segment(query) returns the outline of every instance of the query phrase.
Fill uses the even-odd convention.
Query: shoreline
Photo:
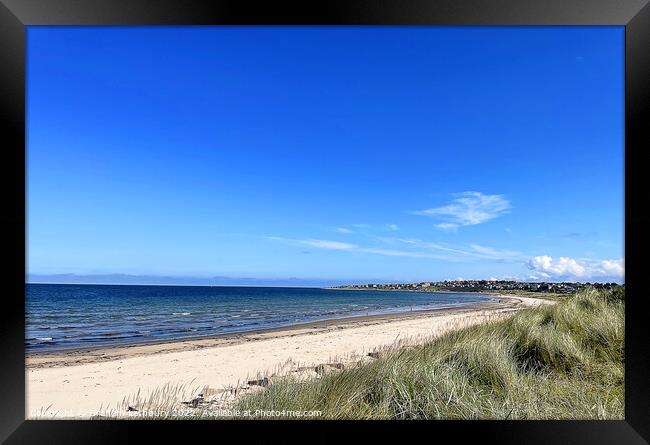
[[[436,308],[368,315],[359,315],[319,320],[247,331],[170,339],[151,340],[117,345],[98,345],[26,352],[26,369],[59,366],[67,366],[75,364],[102,362],[119,358],[169,352],[237,344],[271,338],[285,337],[306,330],[313,332],[325,332],[334,326],[338,329],[389,322],[398,320],[415,319],[425,317],[460,314],[467,312],[492,309],[497,307],[507,309],[499,299],[500,296],[506,299],[516,297],[494,295],[488,297],[490,301],[462,304],[455,307],[448,306]],[[516,302],[511,303],[514,309]]]
[[[472,292],[471,300],[482,300],[466,302],[461,301],[445,303],[435,302],[407,304],[396,307],[388,307],[363,310],[355,310],[330,314],[321,314],[315,317],[304,317],[307,319],[281,322],[255,323],[249,326],[243,326],[220,333],[218,329],[211,329],[207,332],[198,332],[177,334],[164,331],[161,335],[127,335],[123,337],[117,336],[113,338],[108,337],[95,341],[61,341],[57,332],[43,332],[46,341],[37,342],[33,344],[25,345],[25,352],[27,357],[35,357],[43,355],[52,355],[85,351],[89,352],[97,350],[165,343],[232,337],[249,334],[256,334],[282,330],[325,322],[347,319],[361,319],[369,317],[398,316],[406,313],[436,311],[464,307],[468,307],[482,303],[487,303],[495,299],[493,294],[478,292]],[[401,293],[417,293],[446,294],[451,293],[470,294],[466,292],[445,292],[408,290]],[[326,290],[338,290],[334,288],[312,288]],[[50,342],[52,336],[57,337],[55,342]],[[262,324],[262,326],[252,326],[256,324]],[[146,325],[143,329],[149,329]],[[385,292],[390,290],[381,290]]]
[[[489,301],[453,308],[330,320],[225,337],[95,349],[83,349],[61,353],[43,353],[26,357],[26,414],[27,419],[44,418],[58,418],[77,419],[106,414],[110,417],[129,416],[124,404],[160,397],[160,390],[171,392],[175,406],[183,406],[181,402],[190,400],[199,393],[228,394],[233,389],[246,392],[262,388],[250,384],[249,379],[274,378],[303,373],[307,376],[317,377],[318,367],[337,362],[373,360],[368,353],[399,344],[417,344],[458,329],[508,317],[523,308],[553,303],[545,300],[507,295],[496,295]]]

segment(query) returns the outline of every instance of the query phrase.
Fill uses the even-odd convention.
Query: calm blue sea
[[[232,333],[285,326],[312,321],[367,315],[449,307],[485,301],[488,297],[476,293],[353,291],[310,288],[170,286],[93,285],[28,284],[26,294],[26,347],[28,351],[41,351],[92,346],[104,346]]]

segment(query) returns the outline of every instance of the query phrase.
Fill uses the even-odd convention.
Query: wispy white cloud
[[[604,260],[578,259],[566,257],[553,258],[549,256],[543,255],[534,257],[526,263],[528,268],[531,272],[529,278],[535,279],[572,280],[587,280],[603,278],[603,279],[620,280],[624,279],[624,259]]]
[[[455,194],[452,202],[444,206],[411,212],[409,212],[414,214],[442,219],[443,221],[436,226],[441,229],[451,231],[456,230],[460,227],[480,224],[489,221],[509,212],[512,207],[509,201],[502,195],[487,195],[480,192],[472,191],[463,192]]]
[[[419,258],[440,259],[444,259],[444,257],[437,255],[411,251],[390,249],[376,248],[362,247],[364,248],[359,248],[358,252],[367,253],[387,256],[402,257]]]
[[[488,247],[473,243],[468,245],[458,246],[454,246],[446,244],[425,241],[418,239],[390,238],[382,238],[383,241],[390,243],[401,243],[412,246],[415,248],[430,251],[441,251],[459,259],[478,258],[494,260],[509,261],[521,261],[526,258],[519,252],[510,250]]]
[[[509,258],[514,258],[520,256],[519,252],[503,249],[499,249],[483,246],[476,244],[470,244],[469,246],[472,251],[478,254],[483,255],[490,257]]]
[[[366,224],[352,224],[348,226],[344,226],[336,227],[335,230],[340,233],[348,234],[355,233],[362,233],[366,231],[365,229],[377,230],[381,230],[396,231],[400,230],[399,225],[390,223],[392,224],[377,225],[373,226]]]
[[[357,248],[358,246],[354,244],[337,241],[316,239],[296,239],[274,236],[264,236],[265,239],[274,241],[278,241],[297,246],[306,246],[320,249],[335,250],[351,250]]]
[[[266,239],[280,241],[297,246],[306,246],[319,249],[341,251],[355,252],[397,257],[425,258],[436,259],[445,259],[445,256],[431,254],[426,252],[421,252],[393,249],[388,249],[366,246],[361,246],[354,244],[331,240],[311,239],[294,239],[271,236],[267,236]]]
[[[459,249],[438,243],[431,242],[425,241],[419,239],[399,238],[379,238],[385,242],[391,244],[399,243],[411,246],[415,248],[426,250],[437,250],[454,253],[462,254],[466,253],[461,249]]]
[[[305,240],[293,240],[302,245],[317,248],[331,250],[353,250],[358,248],[358,246],[354,244],[336,241],[315,239],[309,239]]]
[[[375,237],[384,245],[361,245],[332,240],[312,239],[295,239],[279,237],[266,237],[267,239],[280,241],[297,246],[315,248],[319,249],[365,253],[385,256],[434,259],[448,261],[473,261],[477,260],[508,261],[522,261],[521,256],[518,252],[487,247],[476,244],[458,247],[415,239]]]

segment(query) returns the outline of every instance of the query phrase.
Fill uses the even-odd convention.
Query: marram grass
[[[624,288],[611,291],[585,290],[557,304],[526,309],[507,319],[474,326],[450,333],[419,346],[389,350],[374,362],[309,381],[285,380],[273,384],[266,390],[243,397],[237,404],[238,410],[321,411],[321,418],[332,419],[623,419],[624,412]]]

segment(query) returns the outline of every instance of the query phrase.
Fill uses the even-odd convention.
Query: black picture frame
[[[640,444],[650,440],[650,369],[648,345],[644,340],[644,300],[648,297],[643,286],[644,253],[648,251],[650,221],[645,208],[643,151],[647,146],[650,117],[648,110],[650,71],[650,7],[647,0],[416,0],[405,1],[335,0],[311,2],[261,1],[97,0],[0,0],[0,58],[1,62],[0,101],[3,129],[2,171],[3,209],[0,220],[4,251],[4,288],[0,321],[0,439],[12,443],[61,443],[65,442],[122,443],[181,433],[182,440],[217,440],[226,431],[237,434],[228,440],[246,440],[253,432],[268,440],[274,437],[310,441],[339,440],[338,428],[361,430],[366,441],[396,429],[430,439],[510,443],[621,443]],[[530,25],[625,25],[625,240],[627,301],[626,306],[625,421],[482,421],[363,422],[303,421],[284,422],[270,421],[187,421],[165,422],[137,421],[83,421],[25,420],[25,385],[24,316],[26,240],[25,185],[25,72],[26,26],[43,25],[234,25]],[[279,432],[289,425],[291,432]]]

